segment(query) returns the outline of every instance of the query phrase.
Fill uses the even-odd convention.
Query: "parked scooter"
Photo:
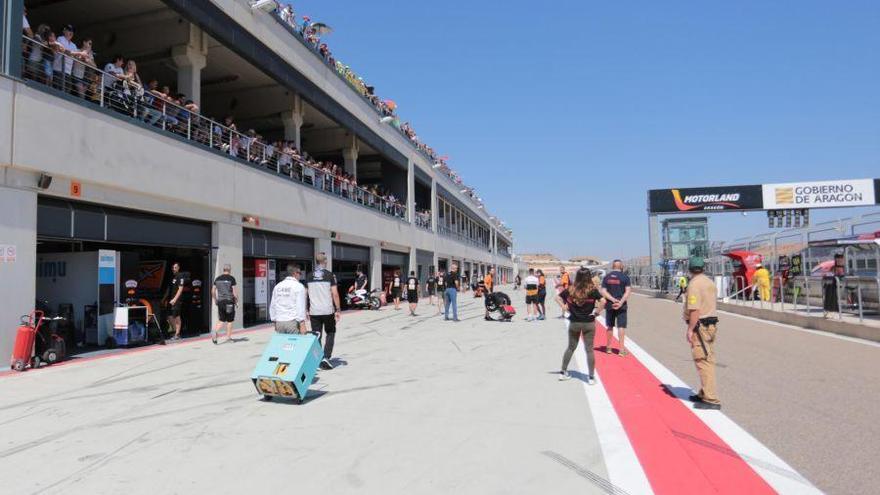
[[[366,309],[377,310],[381,308],[382,304],[381,298],[380,296],[381,290],[377,289],[369,293],[365,290],[357,290],[346,294],[346,303],[350,308],[361,309]]]

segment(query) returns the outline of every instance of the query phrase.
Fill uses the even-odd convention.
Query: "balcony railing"
[[[421,211],[415,213],[415,220],[414,222],[416,226],[428,231],[432,231],[432,215],[431,211]]]
[[[211,149],[237,161],[243,161],[260,170],[274,174],[402,220],[407,218],[406,206],[371,192],[347,179],[309,162],[288,146],[260,141],[255,135],[239,133],[236,129],[200,115],[194,105],[179,105],[160,95],[145,88],[135,76],[105,72],[81,59],[72,57],[34,39],[24,36],[23,65],[24,78],[61,93],[75,97],[84,103],[113,111],[145,124],[154,130],[167,132],[196,145]],[[54,67],[61,67],[61,71],[54,71]]]
[[[439,226],[438,229],[439,234],[445,237],[451,238],[463,243],[491,253],[489,246],[485,243],[479,240],[470,238],[466,235],[448,227],[443,226]]]

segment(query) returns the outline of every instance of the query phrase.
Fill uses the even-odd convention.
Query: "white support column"
[[[351,175],[357,180],[357,161],[359,152],[359,148],[356,136],[352,135],[346,137],[346,145],[342,151],[344,162],[344,168],[345,172]]]
[[[439,206],[439,202],[437,198],[437,188],[436,179],[432,178],[431,181],[431,223],[433,233],[438,233]],[[435,260],[436,262],[436,255]]]
[[[418,264],[417,251],[416,247],[410,247],[409,254],[409,268],[406,275],[408,276],[410,271],[417,271]],[[415,274],[418,276],[418,273]]]
[[[382,250],[381,246],[370,246],[370,274],[369,276],[371,289],[384,289],[382,277]]]
[[[0,321],[7,323],[0,329],[0,355],[3,359],[0,363],[3,368],[10,365],[8,358],[12,354],[19,318],[33,310],[36,297],[37,239],[37,193],[30,190],[7,188],[0,185],[0,209],[3,213],[3,219],[0,223],[0,249],[4,250],[0,255]]]
[[[281,113],[282,122],[284,126],[284,134],[285,140],[294,142],[297,149],[301,151],[301,128],[304,122],[304,111],[301,98],[298,94],[294,94],[290,101],[291,105],[291,109]]]
[[[231,274],[238,282],[239,305],[236,312],[236,317],[233,328],[241,328],[243,324],[243,296],[242,292],[243,282],[243,227],[239,224],[234,224],[216,222],[212,223],[213,268],[213,276],[215,277],[223,273],[223,267],[228,264],[231,268]],[[211,324],[213,328],[219,320],[218,308],[212,299],[211,303]],[[211,283],[207,280],[206,287],[211,287]],[[210,294],[209,289],[205,290]]]
[[[415,219],[415,188],[414,171],[415,165],[412,160],[408,160],[407,181],[407,205],[408,219],[411,224],[413,224]]]
[[[332,271],[332,240],[329,238],[317,238],[315,241],[315,254],[316,258],[319,253],[324,253],[327,260],[325,268],[328,270]]]
[[[201,71],[207,64],[207,35],[195,25],[189,24],[189,38],[187,44],[173,46],[171,52],[173,61],[177,67],[177,91],[184,94],[201,107]]]

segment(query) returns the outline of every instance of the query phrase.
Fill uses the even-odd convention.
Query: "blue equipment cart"
[[[302,335],[294,334],[282,334],[276,333],[272,337],[256,366],[252,375],[252,380],[258,392],[267,399],[278,397],[297,399],[302,403],[314,378],[323,355],[323,350],[316,336],[309,334]]]

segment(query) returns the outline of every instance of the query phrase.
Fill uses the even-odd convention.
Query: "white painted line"
[[[794,325],[771,321],[721,310],[719,310],[719,313],[734,317],[797,331],[824,337],[831,338],[874,347],[880,347],[880,343],[864,339],[837,334],[819,330],[808,329]],[[664,298],[657,298],[644,294],[632,293],[634,295],[667,302],[679,305],[680,303]]]
[[[692,409],[692,411],[736,453],[760,475],[773,489],[782,494],[818,494],[822,493],[805,478],[760,442],[720,411],[708,411]],[[690,408],[692,407],[686,396],[692,391],[688,385],[643,349],[634,340],[627,338],[627,348],[661,383],[674,387],[678,392],[677,397]],[[709,444],[707,448],[714,448]],[[716,448],[723,449],[723,445]]]
[[[652,490],[645,473],[634,451],[626,433],[615,411],[599,375],[597,372],[596,379],[597,383],[592,386],[582,382],[594,421],[599,442],[610,481],[614,485],[631,494],[653,494]],[[586,356],[582,341],[574,353],[578,371],[587,376]]]

